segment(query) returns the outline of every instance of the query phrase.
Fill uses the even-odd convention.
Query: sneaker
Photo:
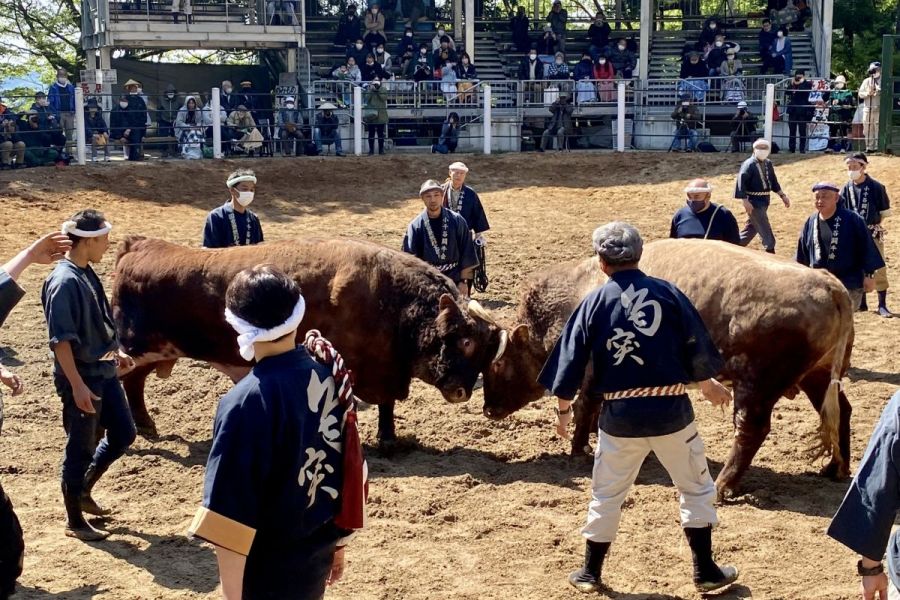
[[[702,593],[707,593],[722,589],[730,585],[736,581],[739,575],[738,569],[733,566],[728,565],[720,567],[722,577],[714,581],[695,581],[695,585],[697,590]]]
[[[879,306],[877,310],[877,314],[882,317],[885,318],[893,318],[894,316],[895,315],[884,306]]]
[[[340,152],[336,152],[335,156],[339,157],[343,157],[345,156],[344,153]]]
[[[580,569],[569,574],[568,581],[575,589],[582,593],[596,593],[600,591],[602,587],[602,583],[594,577],[585,573],[583,569]]]

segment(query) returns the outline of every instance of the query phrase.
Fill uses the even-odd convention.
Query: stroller
[[[722,88],[723,98],[724,102],[729,103],[737,104],[745,99],[745,88],[743,83],[739,77],[732,77],[725,80]]]

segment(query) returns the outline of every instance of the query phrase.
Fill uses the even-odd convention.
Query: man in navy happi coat
[[[732,213],[725,207],[711,202],[712,188],[708,182],[702,179],[693,179],[684,190],[687,196],[686,205],[678,210],[673,217],[670,229],[670,238],[686,238],[720,240],[734,244],[740,245],[740,236],[736,219]]]

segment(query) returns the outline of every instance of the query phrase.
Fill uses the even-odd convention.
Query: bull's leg
[[[147,411],[145,403],[145,382],[148,375],[155,370],[155,364],[147,364],[136,368],[122,378],[122,383],[138,433],[145,437],[151,438],[159,435],[154,421]]]
[[[823,467],[821,474],[832,479],[841,479],[849,477],[850,473],[849,467],[850,447],[850,422],[852,407],[842,389],[839,394],[840,420],[838,433],[839,437],[839,448],[840,456],[832,456],[828,464]],[[823,371],[808,374],[800,383],[800,387],[809,398],[817,413],[821,410],[830,380],[830,373]]]
[[[751,390],[743,387],[736,382],[734,392],[735,413],[734,417],[736,430],[732,448],[723,468],[716,480],[717,493],[720,500],[735,493],[740,480],[745,473],[771,429],[771,412],[780,395],[775,394],[761,395],[758,390]]]
[[[599,416],[600,403],[592,402],[588,401],[584,394],[579,394],[573,406],[575,411],[574,418],[575,429],[573,434],[570,454],[574,457],[579,456],[591,455],[592,451],[589,444],[589,439],[590,433],[596,429]]]
[[[380,442],[392,442],[396,441],[396,436],[394,422],[394,412],[395,400],[390,400],[378,404],[379,415],[378,416],[378,438]]]

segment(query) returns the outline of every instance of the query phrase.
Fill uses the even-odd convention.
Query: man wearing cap
[[[231,173],[225,181],[230,193],[230,199],[223,205],[211,211],[207,217],[203,234],[203,248],[221,248],[262,243],[264,238],[259,218],[247,208],[254,201],[257,178],[252,170],[241,169]]]
[[[474,270],[478,263],[474,244],[469,226],[464,218],[451,210],[443,207],[444,190],[439,183],[433,180],[427,180],[421,185],[419,194],[426,208],[409,225],[402,243],[402,250],[419,258],[435,267],[454,282],[462,295],[468,297],[470,293],[468,282],[473,278]]]
[[[291,149],[298,157],[304,153],[303,142],[304,139],[301,128],[303,123],[296,109],[295,100],[293,96],[288,96],[284,98],[284,106],[275,114],[275,122],[278,139],[281,141],[282,155],[287,156],[292,154]]]
[[[767,140],[760,138],[753,143],[753,155],[743,162],[737,176],[734,198],[741,200],[748,216],[747,222],[740,233],[741,245],[746,247],[758,233],[765,251],[774,254],[776,241],[767,214],[770,203],[770,193],[776,193],[781,198],[786,208],[790,208],[790,200],[786,193],[782,190],[775,173],[774,166],[768,158],[770,151],[770,144]]]
[[[785,91],[785,100],[787,107],[789,134],[789,151],[793,153],[796,149],[796,140],[798,136],[800,141],[799,148],[801,154],[805,153],[807,148],[807,126],[811,119],[814,110],[810,104],[810,93],[813,85],[806,79],[804,70],[800,69],[795,72],[794,77]]]
[[[737,111],[732,119],[731,146],[733,152],[744,152],[744,143],[752,143],[756,136],[757,117],[749,111],[747,102],[742,101],[737,104]]]
[[[97,541],[108,537],[109,533],[95,528],[85,520],[83,513],[107,517],[112,512],[97,504],[92,497],[92,489],[114,461],[121,457],[135,439],[136,429],[119,377],[134,368],[134,361],[120,349],[111,309],[100,280],[90,265],[101,260],[109,245],[109,232],[112,227],[98,210],[85,210],[77,213],[61,227],[72,242],[72,247],[45,281],[42,292],[42,303],[48,327],[51,349],[54,355],[54,384],[62,401],[63,423],[67,436],[62,469],[62,489],[67,519],[65,535],[86,541]],[[98,428],[106,429],[105,437],[97,444]]]
[[[838,205],[839,191],[837,185],[829,182],[819,182],[813,186],[816,212],[808,218],[801,232],[797,248],[796,261],[813,268],[825,269],[837,277],[850,293],[853,310],[858,309],[865,293],[875,289],[874,273],[885,265],[863,218],[857,213]]]
[[[891,213],[890,201],[885,186],[867,174],[868,161],[865,153],[855,153],[846,158],[849,180],[842,188],[839,198],[840,207],[856,212],[865,221],[880,255],[884,259],[884,242],[885,231],[882,225],[882,220]],[[875,271],[874,279],[878,300],[878,315],[888,318],[893,316],[886,305],[886,294],[889,286],[886,267]],[[868,310],[865,294],[861,303],[860,310]]]
[[[880,112],[881,80],[881,62],[874,62],[869,65],[868,76],[862,83],[858,92],[860,100],[864,103],[863,110],[863,125],[866,148],[865,152],[876,152],[878,148],[878,136]]]
[[[452,210],[464,218],[478,243],[484,243],[483,233],[490,229],[483,206],[476,191],[465,183],[469,169],[463,162],[454,162],[449,167],[449,175],[442,187],[443,199],[443,206]]]
[[[344,156],[342,149],[342,144],[339,117],[333,112],[338,108],[331,103],[327,102],[319,106],[320,113],[316,118],[316,125],[314,131],[314,139],[318,153],[321,152],[323,145],[335,144],[335,155],[339,157]]]
[[[740,236],[736,219],[732,213],[725,207],[711,202],[712,187],[706,180],[698,178],[690,181],[684,191],[686,195],[686,206],[680,208],[673,217],[670,229],[670,238],[689,238],[719,240],[740,245]]]
[[[124,116],[126,128],[124,132],[128,142],[128,161],[143,161],[142,142],[145,135],[148,118],[147,106],[139,91],[140,83],[130,78],[124,85],[127,95],[127,105]]]

